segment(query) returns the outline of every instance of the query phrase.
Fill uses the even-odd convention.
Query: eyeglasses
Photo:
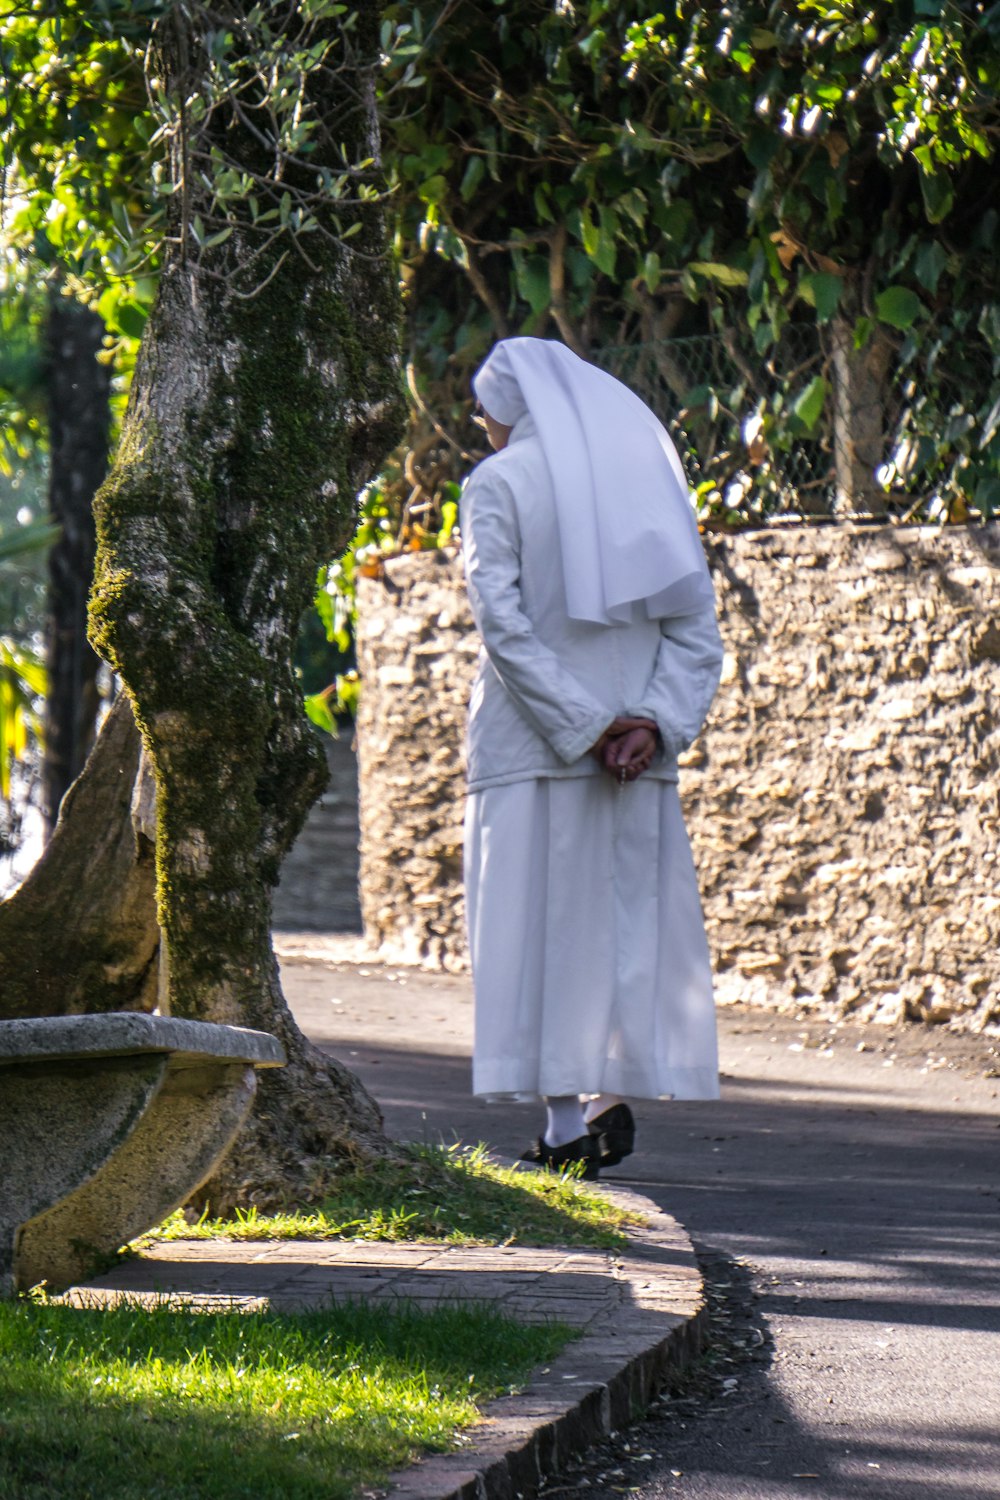
[[[481,403],[476,402],[474,406],[471,418],[472,423],[483,430],[487,430],[485,418]]]

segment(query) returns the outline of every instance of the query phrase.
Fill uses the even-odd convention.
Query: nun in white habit
[[[650,409],[625,386],[557,342],[524,337],[498,343],[472,382],[494,453],[474,469],[461,500],[461,526],[469,599],[483,645],[469,711],[465,878],[475,997],[473,1093],[496,1100],[545,1100],[545,1131],[524,1158],[555,1170],[580,1160],[586,1177],[631,1151],[635,1124],[625,1099],[704,1099],[718,1097],[717,1049],[710,964],[693,862],[679,804],[677,756],[697,736],[717,687],[722,655],[711,584],[680,460],[668,435]]]

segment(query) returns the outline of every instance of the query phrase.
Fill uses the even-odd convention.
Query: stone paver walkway
[[[598,1316],[617,1313],[630,1290],[619,1259],[599,1251],[569,1253],[566,1249],[464,1248],[418,1244],[347,1241],[237,1242],[220,1239],[165,1242],[68,1294],[74,1300],[107,1305],[123,1299],[233,1305],[288,1311],[353,1300],[382,1304],[405,1300],[427,1307],[450,1301],[493,1303],[517,1319],[527,1321],[558,1318],[577,1328],[588,1328]]]
[[[428,1307],[448,1301],[491,1303],[523,1322],[557,1319],[583,1330],[603,1321],[619,1326],[630,1311],[674,1317],[688,1315],[700,1296],[700,1280],[684,1230],[647,1201],[613,1189],[614,1200],[635,1205],[648,1221],[634,1230],[628,1253],[581,1249],[510,1246],[493,1247],[345,1240],[238,1241],[193,1239],[162,1242],[65,1294],[65,1300],[110,1306],[119,1300],[225,1304],[287,1311],[354,1300],[382,1303],[404,1300]]]

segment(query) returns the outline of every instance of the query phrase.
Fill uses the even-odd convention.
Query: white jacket
[[[526,414],[515,425],[506,448],[482,461],[471,474],[461,498],[461,535],[470,604],[483,644],[469,709],[467,756],[469,792],[526,779],[606,774],[587,751],[617,714],[654,719],[663,741],[646,775],[663,781],[677,781],[677,756],[698,734],[719,683],[723,649],[712,605],[684,616],[609,626],[571,619],[567,612],[552,482],[532,418]]]

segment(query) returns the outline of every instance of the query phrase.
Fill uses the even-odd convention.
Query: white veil
[[[520,336],[498,342],[472,380],[479,403],[497,422],[513,426],[526,411],[533,417],[554,485],[568,608],[571,618],[607,624],[629,622],[640,606],[651,619],[693,612],[713,596],[706,561],[680,460],[668,433],[650,409],[625,385],[555,341]]]

